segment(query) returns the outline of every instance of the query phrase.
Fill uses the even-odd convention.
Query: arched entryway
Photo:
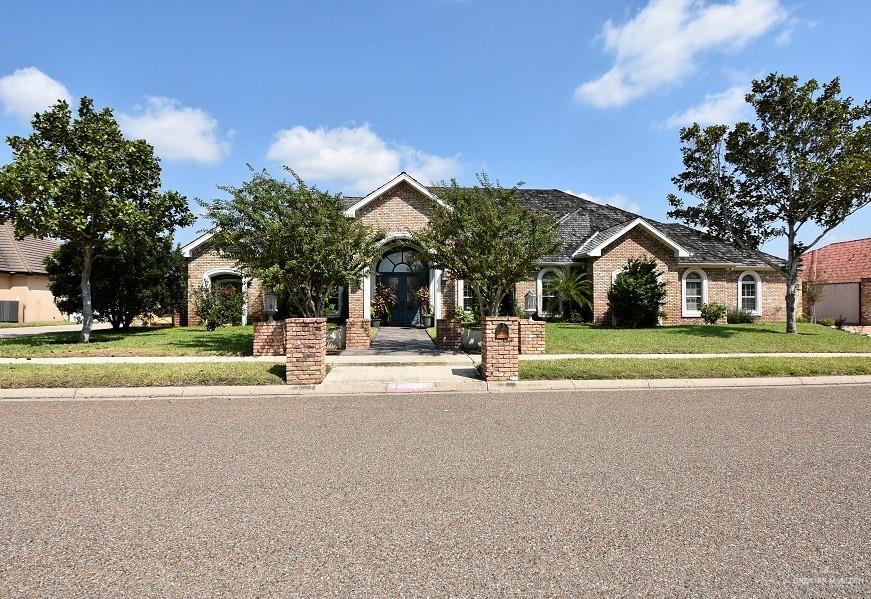
[[[429,287],[430,281],[429,267],[419,259],[417,250],[407,243],[403,242],[392,245],[385,249],[380,259],[376,265],[376,283],[392,289],[396,297],[396,302],[392,308],[389,322],[381,323],[396,326],[409,326],[414,324],[419,309],[416,294],[421,287]]]

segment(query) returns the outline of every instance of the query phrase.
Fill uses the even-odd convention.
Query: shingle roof
[[[857,240],[833,243],[807,253],[803,258],[803,266],[802,277],[803,281],[812,280],[824,281],[828,283],[841,283],[858,282],[863,278],[871,278],[871,237]]]
[[[781,258],[759,251],[742,251],[731,244],[681,224],[659,222],[613,206],[602,204],[556,189],[532,189],[520,188],[517,193],[517,198],[538,212],[546,213],[557,220],[561,237],[560,246],[556,254],[542,257],[542,262],[569,262],[582,259],[585,254],[598,246],[633,221],[640,218],[677,244],[690,252],[690,257],[681,257],[681,262],[702,264],[709,263],[778,268],[785,264]],[[350,207],[361,198],[343,197],[343,201]],[[427,187],[436,196],[442,187]]]
[[[16,240],[11,223],[0,223],[0,272],[36,274],[45,274],[44,258],[48,256],[57,247],[56,243],[50,240],[27,237],[21,240]]]

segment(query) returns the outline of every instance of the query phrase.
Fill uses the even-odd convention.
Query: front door
[[[418,310],[416,295],[420,287],[427,285],[426,276],[419,273],[393,273],[378,276],[379,282],[392,290],[396,298],[396,302],[392,308],[390,320],[387,324],[398,326],[409,326],[413,324]]]
[[[419,309],[416,295],[419,289],[428,285],[429,274],[428,267],[417,259],[417,253],[411,247],[402,245],[394,247],[387,251],[377,265],[377,275],[376,282],[393,290],[396,300],[391,309],[390,319],[383,324],[399,326],[409,326],[415,324],[415,318]]]

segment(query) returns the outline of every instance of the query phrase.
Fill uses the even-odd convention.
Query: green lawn
[[[519,366],[521,380],[590,379],[647,379],[670,378],[722,378],[745,377],[842,375],[871,375],[871,358],[861,357],[826,358],[780,358],[760,356],[751,358],[647,359],[628,358],[624,359],[580,359],[537,361],[521,361]]]
[[[254,328],[250,326],[241,327],[223,327],[211,332],[199,327],[135,328],[126,331],[99,330],[93,332],[90,344],[78,344],[78,332],[58,332],[18,338],[0,339],[0,357],[129,356],[223,355],[251,355]]]
[[[548,323],[546,331],[546,353],[675,353],[786,352],[871,352],[871,338],[845,332],[815,324],[798,323],[798,335],[786,335],[783,323],[736,325],[692,325],[670,326],[646,329],[621,329],[584,324]]]
[[[0,365],[0,388],[72,387],[125,387],[158,386],[229,385],[257,385],[284,384],[285,368],[284,364],[254,363],[192,363],[188,364],[72,364],[54,365],[32,364]]]
[[[431,327],[428,327],[426,330],[431,339],[435,342],[437,338],[437,330],[435,326]]]

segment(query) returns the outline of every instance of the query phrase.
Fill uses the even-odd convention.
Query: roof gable
[[[591,241],[580,248],[576,253],[582,252],[591,257],[600,257],[604,248],[616,241],[635,228],[639,227],[645,230],[665,245],[669,247],[673,250],[675,256],[682,257],[686,257],[690,256],[690,252],[646,221],[639,217],[622,226],[616,226],[604,231],[599,232]]]
[[[391,189],[403,183],[407,184],[426,197],[435,201],[442,205],[442,201],[437,198],[428,188],[424,186],[404,171],[386,183],[364,197],[359,199],[345,210],[345,215],[349,217],[355,217],[358,210],[364,207]]]

